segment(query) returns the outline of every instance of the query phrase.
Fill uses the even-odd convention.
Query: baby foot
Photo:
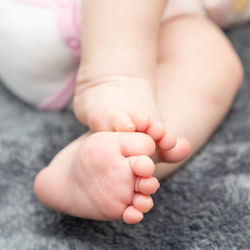
[[[38,198],[46,205],[52,208],[78,217],[106,221],[122,219],[125,223],[132,224],[137,223],[143,219],[143,213],[148,212],[153,206],[153,201],[150,195],[156,192],[159,187],[159,183],[157,179],[152,177],[155,167],[153,162],[149,157],[155,152],[155,143],[148,135],[141,133],[100,132],[87,136],[78,138],[59,153],[53,160],[49,166],[41,171],[36,178],[34,185],[35,192]]]
[[[172,135],[166,132],[164,125],[160,121],[160,116],[154,99],[152,87],[148,82],[140,78],[132,77],[120,77],[116,76],[99,80],[96,82],[82,83],[77,85],[74,100],[74,111],[79,121],[89,126],[92,131],[106,131],[129,132],[142,132],[147,134],[153,138],[161,149],[168,150],[174,147],[176,143],[176,138]]]

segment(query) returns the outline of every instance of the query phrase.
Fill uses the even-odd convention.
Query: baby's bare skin
[[[74,110],[79,120],[84,124],[88,125],[92,131],[103,131],[136,132],[144,132],[151,136],[163,150],[168,150],[174,146],[176,142],[176,138],[167,132],[161,120],[155,101],[151,84],[144,80],[136,77],[114,76],[100,79],[94,82],[77,84],[74,100]]]
[[[135,5],[134,1],[119,2],[112,0],[105,1],[93,0],[88,0],[83,2],[83,16],[82,55],[81,63],[78,73],[77,84],[74,99],[74,111],[79,121],[84,124],[90,127],[92,131],[144,132],[153,138],[161,150],[169,150],[169,144],[175,145],[177,139],[167,131],[164,125],[155,100],[153,85],[155,79],[155,75],[157,52],[157,42],[161,19],[161,15],[165,6],[166,0],[161,0],[154,2],[147,0],[137,0]]]
[[[129,224],[134,224],[140,222],[143,218],[143,214],[149,211],[153,206],[153,201],[151,195],[155,193],[159,187],[159,182],[153,175],[155,169],[155,165],[151,158],[155,151],[155,142],[151,137],[143,133],[132,132],[99,132],[95,133],[88,133],[74,141],[62,150],[52,161],[49,166],[41,171],[36,178],[34,185],[35,192],[40,201],[49,207],[77,217],[107,221],[120,219]]]
[[[73,142],[56,156],[48,167],[43,170],[37,177],[35,183],[35,191],[40,200],[49,207],[79,217],[100,220],[117,220],[122,219],[127,223],[132,224],[137,223],[142,220],[144,213],[149,211],[153,206],[153,202],[150,195],[156,192],[159,187],[159,183],[157,179],[152,177],[155,167],[153,162],[149,157],[155,152],[155,143],[149,136],[141,133],[128,133],[100,132],[90,135],[86,135]]]

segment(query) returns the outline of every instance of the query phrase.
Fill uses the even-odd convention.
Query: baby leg
[[[157,101],[166,126],[167,130],[174,133],[178,136],[184,136],[191,142],[191,156],[201,148],[222,121],[230,107],[242,80],[243,71],[241,63],[238,57],[227,38],[212,22],[207,19],[192,15],[184,15],[172,19],[166,22],[162,25],[160,37],[157,80],[155,87]],[[156,176],[162,178],[170,173],[180,166],[180,164],[161,164],[157,167]],[[172,152],[171,151],[161,154],[162,159]]]
[[[98,1],[89,0],[83,2],[82,23],[82,54],[81,63],[78,71],[77,84],[73,104],[75,114],[80,122],[89,126],[92,131],[102,131],[143,132],[151,136],[158,144],[161,148],[166,150],[175,145],[176,138],[168,135],[162,123],[155,100],[154,93],[151,83],[155,77],[156,46],[158,37],[159,24],[160,24],[162,11],[166,1],[162,0],[155,3],[151,1],[137,1],[137,9],[132,1],[117,2],[115,1],[110,2],[110,8],[106,8],[107,3]]]

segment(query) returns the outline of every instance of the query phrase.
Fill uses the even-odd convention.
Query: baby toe
[[[165,150],[169,150],[175,147],[177,140],[175,136],[169,133],[165,132],[164,134],[157,143],[157,145],[158,145],[160,149]]]
[[[150,119],[148,115],[142,113],[138,114],[139,113],[133,113],[131,116],[136,127],[136,131],[140,132],[144,132],[148,127],[150,123]]]
[[[155,165],[154,162],[147,156],[143,155],[141,156],[134,156],[128,157],[129,162],[132,170],[134,174],[140,177],[151,177],[153,174],[155,169]]]
[[[179,162],[185,160],[188,156],[190,152],[190,143],[184,138],[178,138],[177,141],[176,146],[170,150],[168,151],[164,150],[160,150],[159,152],[162,159],[167,162],[170,163],[174,163]]]
[[[164,135],[165,130],[164,125],[160,122],[151,122],[149,126],[145,132],[150,136],[156,141],[160,140]]]
[[[132,119],[125,113],[120,112],[111,116],[110,122],[110,126],[112,127],[114,131],[121,132],[134,132],[136,131],[136,127]]]
[[[132,206],[128,206],[124,211],[122,217],[123,221],[128,224],[135,224],[140,222],[143,218],[143,213],[139,211],[133,206],[131,205]]]
[[[119,138],[120,147],[122,155],[126,157],[142,155],[145,155],[150,156],[154,154],[155,150],[155,143],[151,137],[143,133],[139,133],[138,132],[134,133],[120,133],[118,134]]]
[[[147,195],[153,194],[157,191],[160,185],[158,180],[155,177],[143,178],[138,177],[136,180],[135,185],[135,191],[138,192],[145,194],[149,194]]]
[[[153,200],[150,195],[146,195],[138,193],[137,192],[134,196],[133,201],[133,206],[139,211],[143,213],[145,213],[149,211],[154,205]]]

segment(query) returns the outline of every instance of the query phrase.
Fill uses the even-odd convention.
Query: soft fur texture
[[[250,25],[230,31],[229,35],[241,57],[245,68],[245,81],[226,120],[203,149],[183,168],[162,182],[160,191],[154,196],[155,208],[146,215],[143,222],[133,226],[118,222],[109,223],[78,219],[55,212],[48,209],[38,202],[34,195],[32,187],[34,178],[38,171],[48,163],[55,153],[68,143],[87,130],[76,122],[72,113],[68,111],[61,113],[41,113],[24,104],[11,95],[4,87],[0,85],[0,181],[0,249],[16,250],[43,249],[53,250],[84,249],[188,249],[250,249],[250,117],[250,35],[249,31]]]

